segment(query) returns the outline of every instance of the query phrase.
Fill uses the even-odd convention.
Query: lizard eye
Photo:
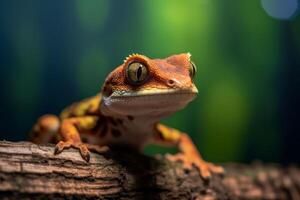
[[[136,85],[140,84],[144,82],[148,76],[148,69],[143,63],[137,62],[133,62],[129,64],[126,70],[126,75],[129,82]]]
[[[193,78],[194,78],[195,74],[196,76],[197,70],[196,66],[191,60],[190,64],[189,73],[190,73],[190,77]]]

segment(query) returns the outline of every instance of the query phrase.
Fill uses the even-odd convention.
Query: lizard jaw
[[[156,117],[163,118],[168,116],[174,112],[183,108],[191,101],[195,98],[198,92],[197,88],[194,85],[192,88],[182,89],[156,89],[136,91],[132,92],[120,91],[114,92],[108,97],[104,97],[102,100],[100,110],[105,114],[127,116],[125,115],[142,116],[151,116]]]

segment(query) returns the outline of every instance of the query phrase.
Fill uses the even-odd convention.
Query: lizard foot
[[[76,143],[72,141],[68,141],[64,142],[65,141],[59,141],[61,142],[57,143],[55,149],[54,154],[59,154],[65,149],[67,149],[71,147],[78,149],[82,157],[85,161],[89,162],[90,158],[90,152],[86,144],[80,142]]]
[[[199,171],[202,178],[206,180],[208,180],[211,178],[211,174],[214,173],[219,174],[223,174],[224,172],[224,171],[223,167],[215,165],[212,163],[207,162],[197,157],[191,157],[182,153],[177,153],[179,154],[171,155],[169,154],[165,157],[171,161],[178,161],[183,163],[183,168],[191,170],[193,165],[197,167]]]

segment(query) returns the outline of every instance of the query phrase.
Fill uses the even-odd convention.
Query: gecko
[[[35,143],[40,144],[51,142],[56,143],[54,154],[60,154],[64,149],[73,148],[78,149],[83,159],[89,162],[90,158],[90,151],[102,152],[113,146],[123,146],[140,151],[148,144],[155,144],[178,147],[179,153],[166,156],[173,161],[180,161],[186,169],[190,169],[194,166],[198,169],[201,177],[205,179],[209,179],[213,173],[221,174],[225,171],[222,167],[206,161],[202,158],[199,152],[189,136],[185,133],[160,123],[160,120],[169,116],[175,112],[182,109],[197,96],[198,92],[193,80],[196,73],[196,65],[192,62],[190,53],[181,53],[162,59],[152,59],[144,55],[137,54],[133,54],[127,57],[122,64],[113,70],[107,77],[99,92],[96,95],[72,104],[64,109],[59,116],[47,114],[39,118],[33,127],[31,133],[31,141]]]

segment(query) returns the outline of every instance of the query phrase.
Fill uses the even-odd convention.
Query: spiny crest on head
[[[124,63],[125,63],[131,58],[136,56],[140,56],[142,55],[135,53],[133,53],[131,54],[124,59]]]
[[[191,60],[191,56],[192,56],[190,52],[187,52],[187,53],[189,60],[190,62]]]

